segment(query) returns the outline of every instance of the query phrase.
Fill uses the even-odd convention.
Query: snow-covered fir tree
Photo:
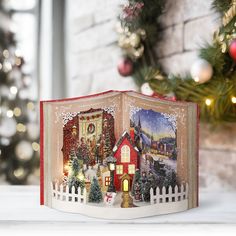
[[[90,190],[89,197],[89,202],[91,202],[98,203],[102,201],[103,197],[101,189],[97,179],[95,178],[93,178],[93,179]]]

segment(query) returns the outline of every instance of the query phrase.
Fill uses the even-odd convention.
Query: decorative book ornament
[[[60,210],[68,212],[79,213],[90,216],[111,219],[129,219],[178,212],[193,208],[198,206],[198,111],[196,103],[176,102],[156,98],[144,95],[131,91],[109,91],[102,93],[83,97],[60,100],[42,101],[40,105],[41,123],[41,204]]]

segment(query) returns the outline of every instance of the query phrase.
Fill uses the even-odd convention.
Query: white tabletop
[[[57,229],[66,225],[72,227],[80,227],[81,230],[84,226],[87,230],[89,224],[96,225],[106,225],[106,228],[113,227],[117,224],[124,223],[132,225],[136,224],[141,225],[152,225],[156,224],[163,225],[170,225],[167,227],[174,227],[177,225],[189,225],[193,224],[212,225],[220,224],[236,226],[236,192],[227,192],[223,193],[217,192],[209,192],[202,190],[200,192],[200,207],[198,208],[189,210],[181,213],[129,220],[106,220],[91,218],[78,214],[65,213],[39,205],[39,186],[0,186],[0,223],[1,227],[6,228],[10,225],[14,226],[18,225],[32,225],[36,226],[43,225],[47,228],[57,225]]]

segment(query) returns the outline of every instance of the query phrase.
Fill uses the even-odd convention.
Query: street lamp
[[[108,164],[108,168],[110,172],[110,182],[108,188],[108,192],[116,192],[116,190],[114,184],[114,172],[116,168],[116,160],[117,162],[116,158],[112,157],[114,156],[110,156],[106,158],[107,164]]]

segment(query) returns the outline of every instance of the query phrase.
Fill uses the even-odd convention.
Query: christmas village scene
[[[86,204],[94,206],[107,207],[117,207],[126,208],[150,205],[150,189],[155,192],[157,188],[169,188],[170,186],[174,189],[178,186],[177,169],[177,165],[176,118],[167,114],[138,108],[130,114],[130,126],[129,130],[124,130],[117,139],[115,136],[114,127],[116,121],[113,116],[109,111],[102,109],[92,109],[78,113],[63,126],[63,146],[61,150],[63,154],[63,177],[61,182],[63,186],[69,193],[73,192],[82,195],[86,192]]]

